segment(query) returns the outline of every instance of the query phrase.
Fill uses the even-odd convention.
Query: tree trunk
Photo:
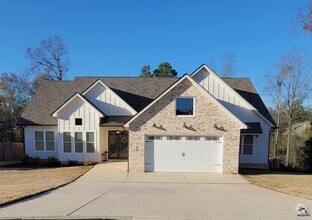
[[[277,125],[275,137],[275,144],[273,150],[273,156],[275,160],[276,158],[276,153],[278,144],[279,132],[279,128],[280,114],[278,109],[277,111]]]
[[[290,150],[291,138],[291,124],[292,126],[291,120],[288,125],[288,129],[287,134],[288,132],[287,144],[286,159],[285,166],[287,166],[288,168],[289,164]]]

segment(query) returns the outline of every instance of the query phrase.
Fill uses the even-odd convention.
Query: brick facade
[[[240,124],[231,117],[228,113],[215,103],[214,98],[207,97],[207,95],[200,89],[195,86],[186,78],[132,122],[129,124],[129,172],[144,172],[144,153],[145,139],[146,135],[204,135],[223,136],[224,140],[223,167],[223,173],[238,173],[239,157]],[[195,97],[195,116],[191,117],[175,116],[175,99],[178,97]],[[185,128],[184,123],[191,125],[193,129]],[[161,128],[155,128],[154,123],[161,125]],[[217,129],[216,126],[223,129]]]

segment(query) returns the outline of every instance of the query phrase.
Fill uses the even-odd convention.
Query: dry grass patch
[[[74,167],[69,167],[47,168],[35,168],[37,169],[29,168],[0,168],[0,204],[1,204],[20,198],[31,195],[50,189],[54,188],[72,181],[89,170],[92,166],[78,166]]]
[[[292,173],[281,172],[259,171],[243,171],[242,176],[251,183],[263,187],[273,190],[304,198],[312,200],[312,174]]]

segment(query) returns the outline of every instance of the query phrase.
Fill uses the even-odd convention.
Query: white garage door
[[[200,136],[146,136],[145,153],[145,171],[150,172],[217,172],[222,173],[223,144],[222,137]]]

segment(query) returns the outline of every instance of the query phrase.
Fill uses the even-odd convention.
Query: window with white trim
[[[176,98],[176,116],[186,115],[187,116],[193,116],[194,114],[194,98],[188,98],[184,97],[182,98]]]
[[[253,135],[242,135],[241,138],[241,145],[240,154],[243,155],[253,155]]]
[[[34,134],[35,150],[38,151],[53,151],[55,150],[54,135],[54,131],[35,131]]]
[[[75,132],[75,153],[83,153],[83,133],[81,132]]]
[[[46,131],[45,134],[45,139],[46,151],[52,151],[56,150],[54,148],[54,132],[52,131]]]
[[[44,151],[44,131],[35,131],[35,150],[38,151]]]
[[[94,132],[86,132],[86,152],[89,153],[94,153],[95,149],[94,148]]]
[[[63,152],[66,153],[71,153],[71,132],[63,132]]]

